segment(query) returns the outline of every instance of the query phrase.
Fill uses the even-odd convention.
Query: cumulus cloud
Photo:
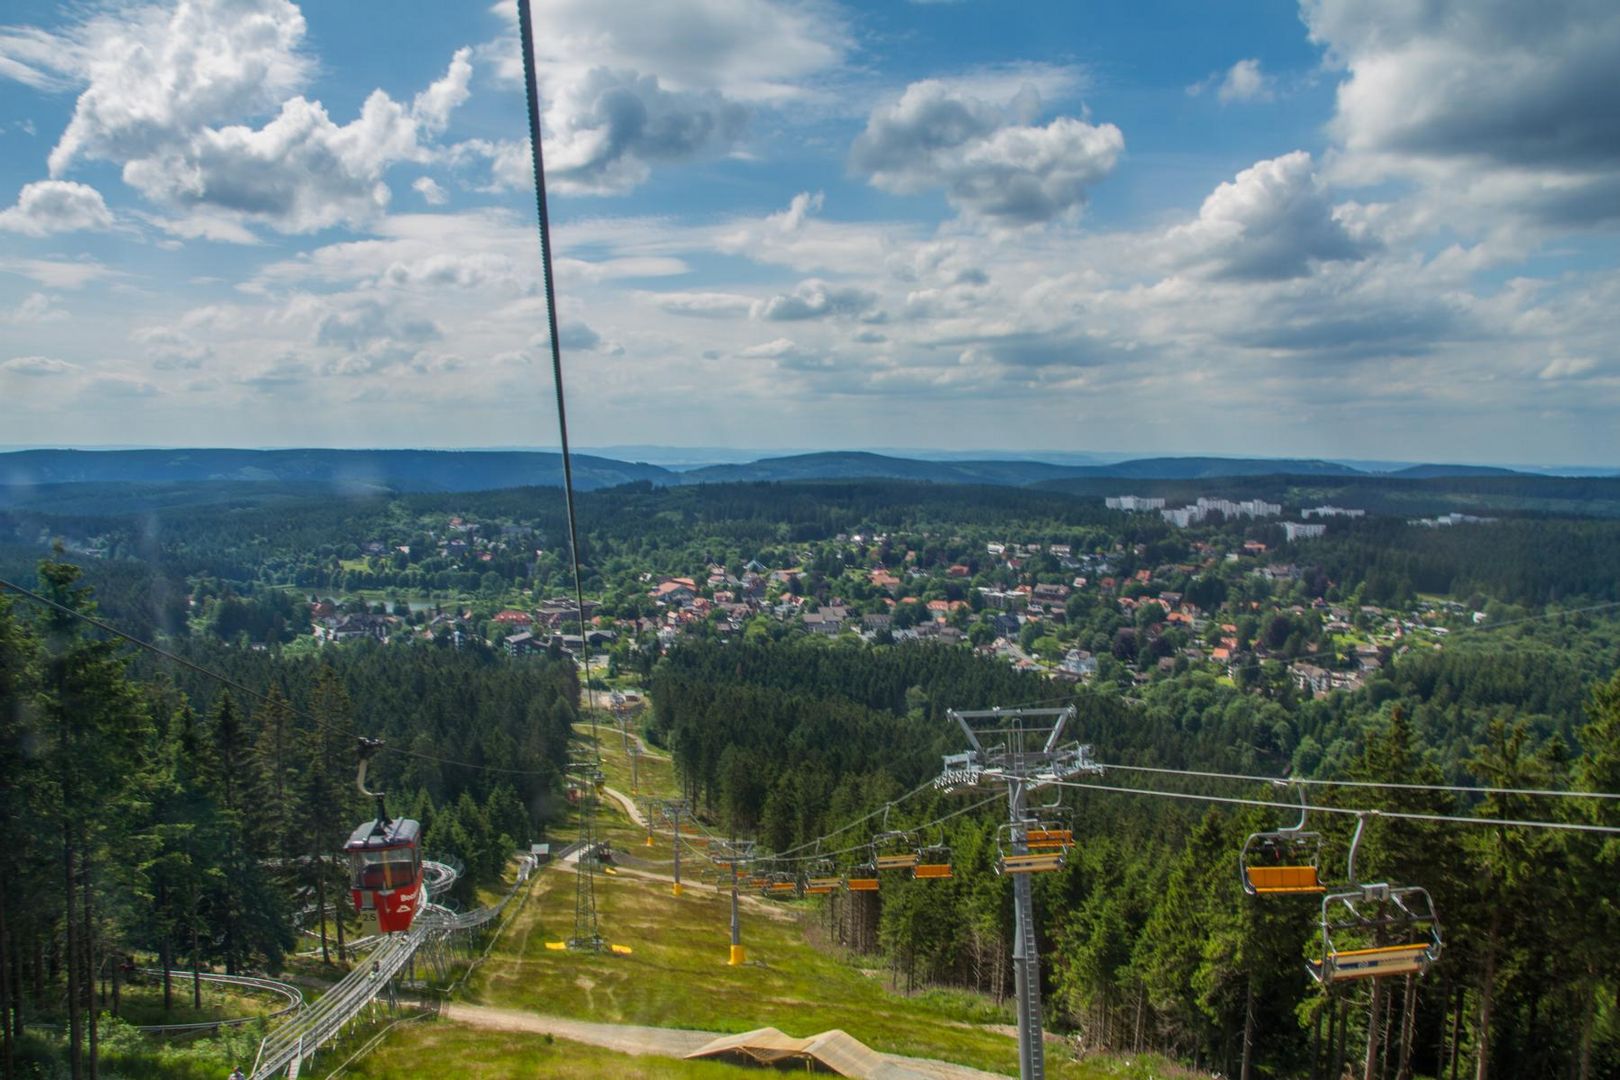
[[[851,46],[841,13],[828,3],[779,0],[670,0],[650,5],[603,4],[592,0],[540,0],[535,6],[535,43],[545,110],[548,176],[562,193],[620,195],[645,182],[654,166],[727,151],[737,145],[753,108],[804,99],[813,93],[805,83],[840,64]],[[518,187],[530,183],[526,143],[471,141],[461,145],[462,157],[481,156],[489,162],[492,187]],[[514,83],[522,76],[518,51],[507,35],[483,49],[496,75]],[[512,5],[502,2],[493,10],[512,19]]]
[[[100,192],[85,184],[67,181],[47,180],[27,184],[21,189],[16,206],[0,211],[0,230],[7,230],[37,237],[57,233],[89,229],[107,229],[113,225],[113,218]]]
[[[596,0],[540,0],[535,5],[535,25],[545,31],[536,35],[535,46],[542,68],[561,73],[566,80],[577,74],[581,56],[588,56],[596,66],[654,74],[676,89],[714,90],[741,102],[776,102],[805,96],[803,80],[839,65],[851,47],[851,39],[839,11],[825,3],[776,0],[671,0],[649,5],[604,4]],[[502,52],[505,73],[515,81],[522,71],[514,48]],[[495,10],[512,18],[513,6],[502,2]]]
[[[911,83],[898,101],[875,110],[850,150],[850,166],[879,189],[910,195],[942,187],[950,204],[968,216],[1008,225],[1033,224],[1075,215],[1086,200],[1088,188],[1111,172],[1124,145],[1122,133],[1112,124],[1093,125],[1071,117],[1059,117],[1044,126],[1028,122],[1039,109],[1032,91],[1000,106],[968,95],[938,79]]]
[[[464,47],[455,52],[445,76],[431,84],[427,89],[416,96],[412,106],[412,115],[424,131],[431,134],[442,132],[448,125],[451,112],[470,97],[469,85],[472,73],[471,48]]]
[[[877,302],[877,294],[869,290],[851,286],[832,286],[818,279],[810,279],[801,283],[790,293],[776,295],[753,305],[751,313],[754,318],[766,321],[791,321],[817,319],[832,316],[853,317],[870,310]]]
[[[1449,0],[1414,5],[1398,0],[1307,0],[1301,5],[1312,39],[1326,48],[1329,62],[1347,72],[1337,91],[1337,110],[1331,129],[1347,151],[1344,168],[1359,180],[1406,174],[1420,176],[1450,200],[1474,196],[1503,208],[1567,225],[1620,215],[1620,115],[1620,7],[1606,0],[1555,0],[1535,5]]]
[[[1365,256],[1371,241],[1356,237],[1338,217],[1326,189],[1314,171],[1312,157],[1302,150],[1261,162],[1241,171],[1233,181],[1221,183],[1203,202],[1196,221],[1172,230],[1168,240],[1183,263],[1199,266],[1210,277],[1251,280],[1280,280],[1308,275],[1314,263],[1354,260]]]
[[[201,221],[192,234],[235,241],[244,239],[220,214],[241,216],[293,234],[372,219],[389,203],[383,173],[398,162],[427,160],[423,140],[444,130],[452,110],[466,100],[472,69],[469,48],[456,51],[445,74],[405,106],[378,89],[367,98],[358,117],[345,125],[334,122],[323,105],[295,93],[311,76],[312,62],[299,51],[307,27],[297,7],[286,0],[186,0],[173,9],[139,8],[94,18],[73,32],[79,55],[75,73],[88,84],[48,161],[54,177],[83,159],[122,161],[124,181],[147,197],[188,212],[182,222]],[[275,114],[262,128],[231,121],[268,112]]]
[[[186,0],[170,10],[147,8],[96,18],[80,29],[77,73],[89,82],[76,104],[74,114],[50,156],[50,171],[57,176],[81,156],[114,160],[138,160],[166,148],[182,134],[212,124],[272,108],[308,78],[312,63],[297,50],[307,28],[300,10],[288,0]]]
[[[357,349],[378,341],[390,341],[417,344],[438,340],[442,335],[438,327],[432,320],[411,316],[373,299],[363,299],[327,314],[318,321],[315,333],[316,344],[351,349]]]
[[[554,179],[559,191],[582,194],[620,194],[647,180],[651,163],[685,160],[704,153],[728,150],[741,135],[748,115],[745,109],[713,92],[670,91],[662,87],[656,76],[596,67],[562,88],[561,94],[546,112],[554,140],[547,148],[548,183]]]
[[[308,232],[346,222],[363,222],[386,209],[390,195],[381,175],[391,163],[421,159],[416,126],[405,109],[381,91],[374,91],[364,104],[360,117],[346,126],[335,125],[320,104],[297,97],[284,102],[279,115],[260,130],[239,125],[203,130],[176,151],[128,162],[124,170],[125,180],[148,196],[177,205],[217,207],[260,219],[284,232]]]
[[[70,374],[80,370],[78,365],[60,359],[42,356],[32,355],[15,357],[0,364],[0,371],[32,377],[44,377]]]

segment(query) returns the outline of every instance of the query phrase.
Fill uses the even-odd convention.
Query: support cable
[[[1414,812],[1317,805],[1308,805],[1303,808],[1309,812],[1349,815],[1368,814],[1373,816],[1397,819],[1462,824],[1534,828],[1620,835],[1620,827],[1568,822],[1487,817],[1471,817]],[[1119,787],[1086,782],[1050,781],[1055,786],[1080,790],[1093,790],[1114,793],[1132,794],[1193,801],[1284,809],[1294,811],[1301,809],[1301,804],[1266,800],[1168,791],[1161,789]]]
[[[1556,789],[1524,789],[1499,787],[1324,779],[1289,777],[1287,783],[1313,786],[1446,792],[1485,795],[1515,795],[1532,797],[1620,799],[1620,793],[1560,790]],[[1262,783],[1278,783],[1280,778],[1231,773],[1110,764],[1105,767],[1111,771],[1121,771]]]
[[[592,728],[594,752],[600,765],[600,752],[595,743],[596,727],[593,692],[590,685],[590,656],[582,586],[582,577],[570,445],[568,436],[565,398],[544,165],[532,21],[529,0],[518,0],[521,45],[524,69],[528,124],[536,198],[544,286],[564,483],[566,515],[580,635],[581,656],[584,660],[587,706]]]

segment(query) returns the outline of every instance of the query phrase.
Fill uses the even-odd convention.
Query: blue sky
[[[1562,0],[1529,7],[1504,0],[1256,0],[1246,3],[834,3],[829,0],[537,0],[535,6],[572,428],[576,443],[819,448],[924,447],[1620,465],[1617,227],[1620,190],[1620,8],[1606,0]],[[543,446],[554,432],[513,4],[296,5],[287,0],[72,5],[12,0],[0,32],[0,444]]]

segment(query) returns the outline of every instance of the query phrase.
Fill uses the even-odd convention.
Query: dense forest
[[[1077,736],[1115,769],[1101,784],[1274,801],[1270,785],[1126,772],[1126,766],[1336,779],[1620,791],[1620,624],[1604,606],[1620,600],[1620,523],[1518,514],[1481,527],[1423,528],[1397,518],[1332,519],[1324,536],[1288,544],[1275,520],[1222,520],[1183,530],[1064,491],[857,481],[620,488],[579,498],[586,590],[620,626],[663,614],[647,593],[662,574],[742,576],[747,565],[795,569],[767,598],[889,615],[885,630],[823,637],[763,610],[726,632],[704,619],[665,643],[647,629],[621,635],[603,672],[648,680],[647,737],[670,748],[688,795],[712,823],[782,853],[878,811],[826,849],[848,864],[890,803],[937,776],[942,755],[964,749],[947,709],[1074,702]],[[0,598],[0,809],[17,840],[0,857],[0,1007],[8,1062],[44,1053],[22,1025],[61,1023],[81,1060],[97,1054],[95,1012],[118,1010],[120,959],[139,951],[172,967],[276,968],[294,950],[336,956],[346,948],[336,848],[366,812],[353,787],[355,733],[388,740],[375,772],[397,810],[424,821],[429,852],[465,862],[462,899],[556,817],[580,677],[555,654],[508,658],[489,620],[509,605],[531,607],[568,586],[562,511],[552,490],[342,497],[241,485],[212,499],[147,503],[113,491],[65,512],[18,506],[0,512],[0,575],[164,645],[183,663],[113,643],[71,616]],[[1375,819],[1359,856],[1368,872],[1430,889],[1445,929],[1446,953],[1423,981],[1324,996],[1302,963],[1320,945],[1310,901],[1244,897],[1236,858],[1249,832],[1285,824],[1285,812],[1071,788],[1047,814],[1072,822],[1077,843],[1063,869],[1036,883],[1049,1015],[1092,1048],[1155,1047],[1232,1075],[1301,1076],[1332,1056],[1371,1058],[1389,1075],[1603,1076],[1620,1071],[1619,845],[1580,834]],[[950,881],[885,882],[880,898],[838,900],[838,928],[848,946],[879,955],[905,985],[952,984],[1004,995],[1010,987],[1011,891],[995,871],[998,816],[990,806],[918,832],[953,852]],[[1324,806],[1618,824],[1613,801],[1329,787],[1314,796]],[[1089,649],[1098,665],[1087,686],[1055,681],[973,648],[1002,633],[981,593],[1082,578],[1056,613],[1005,633],[1039,657]],[[1361,689],[1315,697],[1289,675],[1295,661],[1348,668],[1356,644],[1404,619],[1415,636],[1384,641]],[[390,639],[319,648],[308,634],[314,597],[344,612],[388,613],[402,629]],[[925,790],[890,811],[889,828],[918,828],[972,801]],[[965,643],[893,642],[947,602]],[[1342,879],[1352,819],[1323,819],[1325,876]],[[1204,631],[1165,624],[1162,596],[1179,595],[1210,615]],[[1227,637],[1251,659],[1228,667],[1187,657]],[[989,550],[1014,539],[1025,544],[1017,567]],[[892,594],[870,580],[880,569],[905,584]]]
[[[99,1012],[117,1014],[125,959],[140,951],[166,968],[278,969],[290,951],[315,948],[323,959],[344,954],[348,874],[337,855],[349,832],[372,812],[355,788],[357,733],[388,740],[372,781],[393,793],[391,810],[423,821],[428,852],[464,862],[461,898],[498,876],[511,852],[540,833],[561,807],[557,796],[579,689],[572,665],[536,658],[518,665],[484,648],[342,649],[304,660],[204,643],[179,644],[181,664],[105,640],[72,613],[98,610],[76,567],[53,559],[39,569],[39,590],[62,609],[19,607],[0,592],[0,815],[7,837],[0,853],[0,1076],[22,1075],[51,1054],[23,1025],[61,1023],[68,1031],[69,1064],[75,1076],[98,1056]],[[197,988],[164,979],[165,1004]],[[225,688],[187,663],[223,673],[242,689]]]
[[[1390,1076],[1443,1075],[1463,1063],[1477,1076],[1603,1076],[1620,1067],[1617,845],[1580,834],[1375,819],[1359,856],[1363,870],[1432,892],[1448,939],[1443,959],[1424,981],[1325,995],[1308,978],[1303,960],[1321,949],[1313,903],[1295,898],[1252,900],[1240,891],[1236,857],[1247,833],[1287,823],[1279,810],[1203,811],[1162,797],[1067,790],[1057,815],[1073,825],[1077,844],[1065,869],[1038,882],[1047,989],[1057,1013],[1092,1049],[1158,1047],[1236,1075],[1250,1045],[1253,1075],[1304,1075],[1326,1055],[1320,1021],[1345,1057],[1369,1057]],[[1408,783],[1620,791],[1620,685],[1610,624],[1583,651],[1563,648],[1577,628],[1525,628],[1493,645],[1399,663],[1364,692],[1285,708],[1202,677],[1148,685],[1140,698],[1077,690],[1079,734],[1105,763]],[[656,671],[649,735],[668,744],[690,795],[724,824],[785,853],[881,807],[937,775],[941,754],[964,748],[945,709],[1051,701],[1052,685],[950,649],[924,644],[856,651],[807,641],[742,646],[696,643],[676,648]],[[948,881],[884,881],[878,914],[846,925],[848,944],[881,952],[907,984],[942,982],[1007,993],[1012,932],[1008,882],[994,873],[997,816],[992,808],[917,833],[921,841],[949,843],[956,875]],[[1314,794],[1325,806],[1620,824],[1613,802],[1330,788]],[[925,792],[828,845],[846,868],[868,857],[858,842],[878,828],[916,828],[953,811],[962,800]],[[1268,800],[1273,788],[1118,773],[1105,784]],[[1324,878],[1342,880],[1352,818],[1316,823],[1325,835]]]

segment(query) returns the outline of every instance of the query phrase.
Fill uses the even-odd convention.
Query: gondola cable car
[[[1361,811],[1351,845],[1347,863],[1348,891],[1323,896],[1321,912],[1322,959],[1306,961],[1311,975],[1324,985],[1345,981],[1425,973],[1439,956],[1442,946],[1441,927],[1430,895],[1423,887],[1360,882],[1354,865],[1367,818],[1377,811]]]
[[[381,741],[361,738],[358,747],[357,787],[363,796],[376,801],[376,818],[355,828],[343,849],[350,866],[352,900],[364,930],[375,933],[407,932],[424,900],[420,823],[413,819],[391,819],[387,812],[384,792],[372,792],[365,787],[369,758],[382,747]]]

